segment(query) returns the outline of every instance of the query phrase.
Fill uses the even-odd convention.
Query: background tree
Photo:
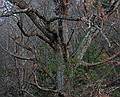
[[[5,61],[6,56],[1,59],[3,62],[7,62],[10,64],[2,63],[0,64],[4,64],[1,68],[2,73],[4,69],[4,74],[1,74],[4,81],[6,78],[8,81],[4,83],[2,87],[5,87],[5,91],[0,94],[4,96],[23,97],[46,96],[73,97],[95,97],[114,96],[119,97],[120,74],[119,67],[120,64],[119,59],[120,50],[119,43],[119,35],[120,37],[119,28],[119,8],[120,0],[114,0],[108,2],[104,0],[101,1],[89,0],[78,1],[74,0],[31,0],[9,0],[9,4],[11,5],[13,9],[6,11],[2,11],[1,17],[5,17],[10,20],[7,22],[5,27],[9,27],[8,28],[7,34],[2,25],[4,38],[1,38],[1,43],[0,45],[2,52],[8,56],[8,60]],[[3,42],[6,42],[7,46],[3,46]],[[3,88],[0,90],[3,91]]]

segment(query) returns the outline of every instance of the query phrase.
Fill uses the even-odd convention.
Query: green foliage
[[[0,79],[3,79],[1,77],[5,76],[7,72],[6,71],[4,68],[0,67]]]
[[[42,92],[38,91],[33,91],[33,93],[32,94],[36,97],[53,97],[53,96],[47,93],[45,93],[41,91]]]
[[[49,45],[47,45],[43,43],[43,44],[39,46],[38,50],[38,54],[39,64],[41,64],[45,66],[49,71],[50,73],[55,74],[56,72],[56,66],[58,59],[57,61],[52,51],[48,46]]]
[[[118,89],[120,88],[116,89],[116,91],[112,92],[111,97],[120,97],[120,89]]]
[[[100,59],[101,55],[100,57],[101,51],[98,51],[95,45],[92,45],[87,51],[84,57],[84,60],[90,63],[94,63],[100,61]]]
[[[103,82],[111,79],[116,79],[116,76],[114,75],[120,74],[120,67],[115,67],[111,64],[100,64],[100,65],[93,67],[90,68],[86,66],[80,66],[74,69],[72,73],[73,73],[73,76],[72,77],[74,81],[73,86],[76,88],[80,88],[80,87],[82,88],[89,84],[95,83],[93,84],[95,84],[97,88],[102,88],[103,84]],[[105,50],[99,50],[95,44],[93,45],[91,45],[85,54],[84,59],[83,57],[84,61],[85,61],[89,63],[94,63],[99,62],[108,58],[109,56],[103,51]],[[74,58],[72,58],[70,62],[73,64],[77,64],[77,60]],[[113,94],[112,95],[114,95],[116,93],[117,93],[116,96],[112,96],[113,97],[120,97],[117,95],[120,95],[118,92],[117,94],[118,90]],[[115,58],[117,59],[120,57]]]

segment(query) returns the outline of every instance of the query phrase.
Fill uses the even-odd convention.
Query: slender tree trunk
[[[64,88],[64,84],[63,73],[63,59],[60,46],[58,46],[58,50],[55,52],[57,63],[57,72],[56,77],[57,89],[61,92],[62,92]]]
[[[60,88],[63,92],[63,90],[69,90],[65,92],[71,93],[70,92],[70,83],[71,82],[67,81],[67,83],[64,83],[64,78],[66,77],[66,79],[69,80],[69,64],[68,66],[69,62],[68,61],[69,57],[68,46],[67,47],[68,37],[68,32],[67,21],[59,20],[58,21],[58,29],[59,43],[59,47],[58,45],[59,49],[58,56],[60,59],[58,59],[62,61],[58,61],[62,63],[58,63],[57,68],[57,85],[59,90]],[[54,0],[56,8],[56,15],[58,15],[58,17],[66,16],[67,14],[67,9],[66,2],[63,0]],[[63,72],[64,72],[66,76],[65,76],[64,76]],[[60,85],[61,83],[61,87]],[[64,85],[64,88],[63,86]]]

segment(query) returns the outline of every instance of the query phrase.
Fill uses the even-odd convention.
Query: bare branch
[[[18,10],[5,13],[6,14],[3,13],[0,17],[7,17],[12,16],[16,14],[25,13],[30,11],[29,8],[25,8],[27,9],[20,9]]]
[[[106,15],[110,16],[119,6],[120,4],[120,0],[115,0],[110,6],[108,10],[106,11]]]
[[[73,30],[67,43],[67,47],[68,46],[71,40],[74,33],[74,28]]]
[[[10,55],[16,58],[23,60],[27,60],[34,61],[36,59],[32,57],[30,58],[28,58],[22,57],[18,55],[16,55],[3,48],[3,47],[0,43],[0,46],[2,49],[3,50]]]
[[[75,52],[78,59],[78,60],[82,60],[82,59],[84,55],[91,43],[94,36],[99,32],[95,27],[91,27],[86,35],[83,40],[77,51]]]
[[[55,49],[52,43],[53,42],[50,42],[47,38],[47,37],[42,36],[38,33],[36,32],[26,33],[21,26],[19,20],[17,24],[23,35],[27,37],[36,36],[40,38],[42,40],[48,44],[54,49]]]
[[[49,22],[48,20],[49,23],[53,22],[57,20],[61,20],[74,21],[81,21],[82,19],[80,17],[76,18],[64,17],[52,17],[54,18],[50,18]]]
[[[35,97],[33,94],[28,91],[24,89],[20,90],[24,92],[27,94],[31,97]]]
[[[95,63],[89,63],[82,61],[80,61],[80,65],[91,67],[97,66],[101,64],[109,63],[111,60],[115,58],[119,55],[120,55],[120,51],[110,57],[102,61]],[[77,65],[77,67],[78,67],[78,66]]]
[[[31,10],[29,11],[28,11],[25,13],[32,21],[39,30],[42,31],[43,34],[50,40],[52,40],[54,32],[52,35],[51,31],[52,33],[53,31],[48,30],[47,28],[46,30],[45,24],[46,20],[44,16],[40,15],[41,14],[37,12],[39,11],[33,9],[32,6],[30,9],[29,6],[24,0],[20,1],[22,0],[13,0],[10,2],[18,6],[19,8],[24,9],[28,8]]]
[[[52,93],[58,93],[58,91],[56,90],[54,90],[42,87],[37,84],[33,83],[29,83],[28,81],[28,83],[36,88],[40,91],[42,91]]]
[[[58,94],[59,97],[66,97],[67,94],[60,92],[57,90],[53,90],[48,88],[42,87],[34,83],[26,82],[36,88],[38,91],[41,91],[53,94]]]

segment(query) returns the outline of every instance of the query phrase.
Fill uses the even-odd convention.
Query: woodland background
[[[120,0],[0,0],[0,97],[120,97]]]

